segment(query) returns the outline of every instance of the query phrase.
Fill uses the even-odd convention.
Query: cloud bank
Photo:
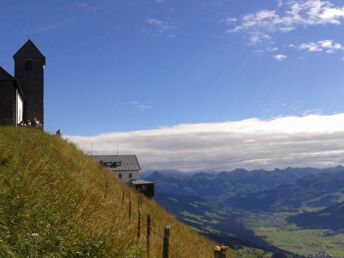
[[[255,169],[262,168],[267,169],[282,168],[290,166],[295,167],[326,167],[344,164],[344,113],[334,115],[310,115],[301,117],[291,116],[267,120],[251,119],[218,123],[190,124],[184,124],[152,130],[125,132],[114,132],[91,137],[73,136],[65,136],[68,140],[74,143],[81,149],[87,153],[100,154],[116,154],[118,145],[120,154],[136,154],[144,170],[153,169],[175,169],[183,171],[221,170],[229,170],[237,168]]]

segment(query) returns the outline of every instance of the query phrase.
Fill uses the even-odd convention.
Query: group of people
[[[43,125],[42,124],[38,119],[34,118],[33,121],[29,120],[28,120],[26,124],[24,121],[21,121],[18,125],[18,127],[25,128],[30,128],[43,129]]]
[[[34,118],[32,122],[29,119],[25,124],[22,120],[18,125],[18,127],[25,128],[33,128],[42,130],[43,129],[43,125],[42,124],[38,119]],[[62,135],[61,129],[58,129],[55,134],[57,136],[61,137]]]

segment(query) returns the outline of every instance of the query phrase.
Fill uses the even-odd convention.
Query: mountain
[[[171,194],[177,194],[187,196],[198,196],[203,198],[216,199],[216,201],[223,201],[238,194],[247,193],[253,193],[272,189],[282,184],[293,184],[299,179],[303,177],[323,172],[325,170],[310,168],[288,168],[283,170],[277,169],[272,171],[260,170],[249,171],[242,169],[237,169],[233,171],[216,173],[212,172],[202,172],[194,174],[182,173],[173,172],[175,173],[154,172],[144,178],[156,182],[156,191],[160,193]]]
[[[344,231],[344,202],[343,202],[328,208],[327,208],[318,212],[314,212],[304,213],[294,216],[287,218],[288,222],[293,223],[299,226],[304,228],[319,229],[329,229],[337,231]]]
[[[141,210],[138,205],[139,195],[115,178],[110,170],[104,168],[78,150],[71,144],[57,136],[52,136],[35,129],[13,128],[0,128],[0,257],[12,258],[19,257],[70,257],[74,258],[89,257],[146,257],[146,215],[150,214],[152,223],[150,245],[150,257],[161,257],[163,239],[162,235],[165,227],[170,224],[170,256],[183,258],[196,257],[213,257],[213,249],[216,244],[208,240],[185,225],[179,222],[153,201],[143,198]],[[142,221],[140,232],[138,222]],[[142,217],[140,221],[139,210]]]
[[[310,175],[299,179],[293,184],[280,185],[273,189],[254,193],[247,193],[239,194],[230,198],[225,202],[228,206],[247,210],[280,211],[295,210],[303,207],[314,208],[322,208],[334,205],[344,198],[344,168],[340,167],[336,169],[331,169],[326,172]]]

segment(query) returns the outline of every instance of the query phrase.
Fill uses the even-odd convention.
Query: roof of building
[[[45,66],[45,57],[31,40],[30,39],[14,54],[13,58],[19,57],[36,58],[40,58],[43,59],[43,63]]]
[[[110,168],[114,171],[132,171],[141,170],[141,168],[137,158],[136,155],[90,155],[90,157],[94,158],[97,162],[101,162],[105,163],[109,162],[116,163],[116,165]]]
[[[0,65],[0,81],[12,81],[14,82],[14,86],[17,88],[20,93],[22,97],[23,98],[24,98],[24,94],[20,84],[15,78],[2,67]]]
[[[0,81],[11,81],[15,80],[15,78],[3,68],[0,65]]]
[[[152,184],[156,184],[154,182],[143,180],[132,180],[130,183],[134,185],[139,185]]]

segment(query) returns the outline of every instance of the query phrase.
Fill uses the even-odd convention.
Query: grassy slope
[[[0,257],[136,257],[145,257],[145,237],[137,241],[137,194],[115,179],[110,172],[86,157],[72,145],[59,138],[35,130],[15,128],[0,128]],[[149,213],[152,217],[152,238],[151,257],[161,257],[162,241],[161,235],[166,225],[171,225],[171,257],[212,257],[212,251],[215,244],[207,240],[177,221],[153,202],[144,198],[143,207],[143,218],[142,232],[145,236],[145,216]],[[128,218],[129,195],[132,202],[132,222]],[[105,181],[109,181],[109,188],[106,200],[104,200]],[[124,206],[121,202],[123,191],[125,193]]]

